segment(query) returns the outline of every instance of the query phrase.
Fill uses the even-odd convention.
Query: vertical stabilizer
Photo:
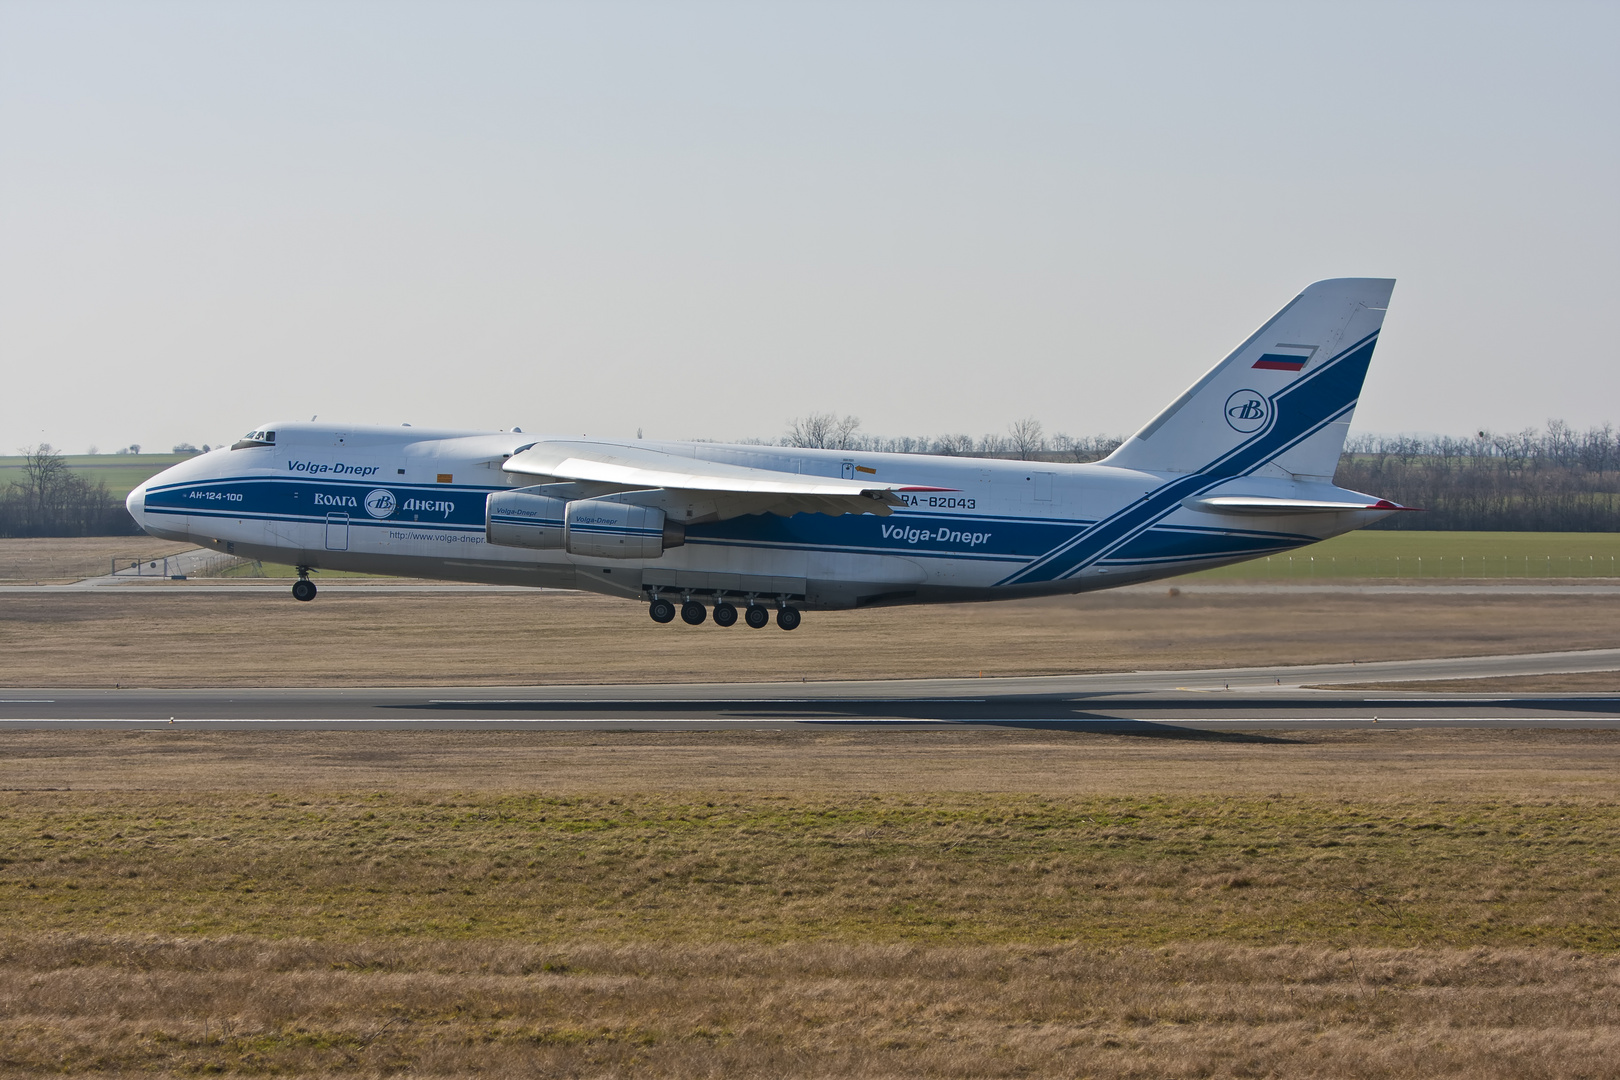
[[[1271,471],[1311,479],[1332,478],[1393,288],[1394,279],[1342,278],[1313,283],[1110,456],[1105,464],[1153,472],[1238,474]]]

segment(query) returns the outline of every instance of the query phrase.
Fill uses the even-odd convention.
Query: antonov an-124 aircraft
[[[998,599],[1104,589],[1283,552],[1376,522],[1403,507],[1334,486],[1332,479],[1392,291],[1393,280],[1350,278],[1313,283],[1100,463],[1077,464],[778,447],[523,435],[522,431],[480,432],[279,422],[261,425],[233,445],[176,464],[131,492],[126,505],[140,526],[154,535],[298,567],[293,596],[307,602],[317,594],[308,573],[323,569],[588,590],[641,600],[655,621],[734,625],[740,613],[750,627],[796,628],[803,610]]]

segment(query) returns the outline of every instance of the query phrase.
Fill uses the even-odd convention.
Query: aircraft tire
[[[765,627],[769,621],[769,613],[763,606],[751,605],[746,609],[745,620],[749,627],[756,629]]]
[[[716,624],[722,627],[730,627],[736,623],[738,616],[737,608],[733,605],[723,601],[714,605],[713,618]]]
[[[667,624],[674,619],[676,612],[675,606],[669,601],[658,597],[649,604],[649,615],[656,623]]]
[[[781,629],[789,631],[797,628],[800,624],[802,616],[798,609],[788,606],[779,608],[777,615],[777,624]]]
[[[690,625],[696,626],[704,622],[707,616],[707,610],[702,603],[695,601],[688,601],[682,605],[681,614],[683,621]]]
[[[292,594],[296,600],[304,602],[312,601],[318,592],[315,583],[306,579],[300,579],[292,585]]]

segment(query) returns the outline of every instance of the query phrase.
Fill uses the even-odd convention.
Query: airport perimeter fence
[[[249,561],[237,556],[211,552],[187,552],[179,555],[162,557],[156,559],[113,556],[110,561],[109,576],[183,579],[190,577],[208,577],[219,576]]]
[[[1274,580],[1290,581],[1346,579],[1431,580],[1539,580],[1620,578],[1620,560],[1613,556],[1533,556],[1342,556],[1297,554],[1272,556],[1193,575],[1208,579]]]

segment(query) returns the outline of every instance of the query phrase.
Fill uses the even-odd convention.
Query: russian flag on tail
[[[1263,354],[1251,367],[1261,369],[1299,372],[1317,349],[1311,346],[1299,346],[1278,344],[1274,349]]]

